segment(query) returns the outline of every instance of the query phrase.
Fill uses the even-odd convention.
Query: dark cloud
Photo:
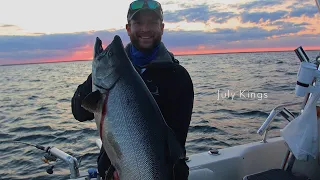
[[[69,56],[76,51],[81,51],[85,45],[93,46],[96,37],[100,37],[104,43],[109,43],[117,33],[122,38],[125,45],[130,41],[125,30],[118,30],[116,31],[100,31],[89,33],[61,34],[33,36],[0,36],[0,59],[18,59],[21,61],[37,58],[49,58]],[[279,36],[283,36],[287,34],[299,32],[305,28],[306,23],[299,24],[289,23],[283,23],[277,30],[268,31],[257,27],[232,29],[218,29],[214,32],[192,31],[164,31],[163,41],[169,49],[179,47],[191,46],[195,47],[199,45],[206,45],[210,46],[214,45],[223,46],[229,42],[237,41],[258,40],[264,40],[274,35]],[[277,24],[281,24],[279,21]]]
[[[250,10],[248,9],[259,8],[266,8],[274,6],[279,4],[280,1],[278,0],[258,0],[260,1],[255,1],[239,5],[239,8],[241,9]]]
[[[216,29],[216,32],[189,31],[175,31],[165,32],[165,35],[163,36],[163,40],[169,48],[173,48],[188,45],[194,46],[201,45],[216,45],[223,44],[234,41],[260,40],[265,40],[269,37],[274,36],[272,35],[281,36],[286,35],[290,33],[296,33],[306,28],[302,26],[298,27],[293,26],[288,28],[289,24],[288,26],[279,27],[279,29],[268,31],[257,27],[245,28],[238,28],[237,30],[231,29]]]
[[[104,39],[110,39],[115,35],[113,34],[118,34],[123,37],[127,36],[125,30],[121,30],[113,32],[105,31],[100,31],[92,33],[85,33],[61,34],[44,35],[36,36],[0,36],[0,52],[14,52],[17,50],[25,50],[25,51],[38,49],[51,50],[63,50],[67,49],[76,50],[84,45],[89,44],[93,44],[96,36],[98,36]]]
[[[166,11],[168,12],[164,12],[164,16],[162,17],[164,17],[164,21],[167,22],[179,22],[184,20],[184,17],[182,16],[178,16],[178,12],[177,11],[171,12],[170,12]]]
[[[1,25],[0,23],[0,30],[4,30],[2,29],[9,30],[14,30],[12,29],[19,30],[23,30],[18,26],[10,24],[3,24]]]
[[[70,50],[53,50],[40,49],[36,50],[27,50],[29,51],[23,50],[17,50],[13,52],[0,52],[0,59],[2,56],[4,60],[5,58],[18,60],[23,62],[25,60],[35,59],[44,58],[50,58],[48,59],[63,57],[67,55],[70,55]]]
[[[180,21],[186,19],[188,22],[203,21],[205,22],[209,20],[211,13],[208,8],[207,6],[198,6],[196,7],[189,8],[182,10],[180,10],[172,12],[166,12],[166,14],[164,16],[165,20],[169,22],[177,22],[177,20]]]
[[[209,46],[214,46],[221,49],[242,48],[276,47],[287,46],[300,46],[302,41],[305,46],[318,45],[319,35],[303,35],[286,37],[291,33],[296,33],[306,28],[309,24],[308,22],[300,23],[285,22],[281,20],[285,16],[300,16],[304,14],[310,17],[317,13],[316,7],[308,6],[294,9],[290,12],[284,11],[270,12],[251,12],[245,11],[239,15],[232,12],[227,12],[220,11],[214,6],[210,7],[206,5],[199,5],[188,9],[171,12],[165,12],[164,18],[166,22],[178,22],[184,20],[191,22],[205,22],[212,18],[216,23],[223,23],[236,16],[240,16],[243,23],[248,22],[259,23],[260,20],[266,21],[270,20],[270,25],[276,25],[278,28],[274,30],[268,31],[258,27],[231,29],[215,29],[215,32],[192,31],[164,31],[163,41],[169,50],[179,47],[196,47],[200,45]],[[105,43],[110,42],[115,34],[119,34],[125,45],[130,41],[124,29],[115,31],[100,31],[89,33],[58,34],[48,35],[38,34],[38,36],[0,36],[0,64],[3,64],[7,59],[17,60],[21,62],[28,60],[46,58],[50,59],[54,58],[67,56],[78,50],[82,50],[85,45],[93,46],[96,36],[100,37]],[[268,6],[274,6],[276,1],[262,1],[259,6],[257,1],[239,6],[244,9],[248,9],[255,8],[263,5]],[[0,26],[0,28],[8,28],[17,26],[6,24]],[[273,36],[279,36],[279,38],[273,39],[267,39]],[[240,43],[232,43],[237,41]]]
[[[300,7],[301,3],[294,3],[285,10],[281,10],[274,12],[267,12],[268,8],[283,4],[283,2],[276,0],[264,0],[260,1],[255,1],[244,4],[236,5],[229,5],[229,7],[237,8],[244,11],[242,13],[238,14],[234,12],[229,12],[226,7],[225,10],[221,10],[219,5],[211,5],[203,4],[195,6],[184,5],[180,5],[186,9],[174,11],[164,11],[164,20],[167,22],[178,22],[182,21],[193,22],[206,22],[212,18],[214,22],[219,23],[224,23],[230,19],[237,16],[241,17],[243,23],[249,22],[258,23],[261,19],[263,22],[270,21],[274,21],[279,20],[288,16],[295,17],[299,17],[305,15],[309,17],[313,17],[319,11],[315,5],[306,5]],[[257,12],[250,12],[250,10],[258,8],[262,10]]]
[[[277,25],[278,27],[278,29],[272,31],[277,34],[274,35],[285,35],[291,33],[296,33],[300,31],[305,30],[307,25],[311,25],[310,24],[306,22],[302,23],[296,23],[288,22],[278,21],[274,23],[270,23],[273,25]],[[280,33],[276,33],[277,30]]]
[[[241,21],[244,23],[248,22],[259,23],[260,20],[262,19],[264,22],[268,20],[273,21],[283,18],[287,13],[287,11],[278,11],[274,12],[250,12],[252,13],[247,12],[243,12],[241,15]]]
[[[296,1],[298,2],[295,2],[291,5],[287,7],[290,9],[294,9],[300,6],[301,8],[301,1]]]
[[[123,30],[113,32],[105,31],[100,31],[92,33],[86,33],[64,34],[43,35],[37,36],[0,36],[0,60],[0,64],[2,64],[3,59],[17,59],[22,62],[26,60],[42,58],[51,58],[69,56],[74,52],[78,50],[82,50],[85,45],[93,45],[96,37],[98,36],[106,43],[111,40],[114,36],[116,34],[120,35],[123,39],[123,40],[128,42],[127,33]]]
[[[18,26],[7,24],[3,24],[5,25],[0,25],[0,28],[9,28],[16,27]]]
[[[282,27],[303,27],[311,24],[306,22],[300,23],[285,22],[283,21],[277,21],[275,22],[271,22],[270,25],[276,25]]]
[[[250,22],[259,23],[259,20],[268,21],[266,20],[275,21],[281,19],[287,16],[294,17],[300,17],[303,15],[305,15],[309,17],[313,17],[317,12],[318,14],[318,10],[315,4],[313,5],[309,5],[311,4],[304,5],[300,2],[296,2],[291,5],[285,10],[278,11],[274,12],[267,12],[268,8],[275,6],[280,5],[284,2],[276,0],[275,0],[262,0],[258,1],[254,1],[249,3],[238,5],[238,9],[240,9],[244,10],[244,12],[240,14],[242,19],[242,22],[247,23],[245,22]],[[256,8],[263,10],[259,12],[250,12],[251,9],[255,9]]]
[[[209,20],[211,18],[213,18],[213,22],[214,21],[218,23],[223,23],[227,21],[229,19],[237,15],[232,12],[224,12],[212,9],[207,5],[199,5],[197,6],[188,8],[183,10],[179,10],[171,12],[168,11],[164,12],[164,20],[167,22],[177,22],[185,20],[188,22],[205,22]],[[215,6],[210,6],[213,7]]]
[[[213,12],[212,16],[214,17],[213,22],[220,23],[221,23],[221,24],[226,22],[230,19],[234,17],[238,16],[238,15],[231,12]]]
[[[228,47],[231,49],[234,48],[234,49],[243,48],[275,48],[288,47],[292,47],[292,52],[297,47],[301,46],[302,43],[304,47],[305,46],[318,46],[319,44],[320,35],[301,35],[299,36],[289,36],[278,38],[273,39],[269,39],[267,42],[264,40],[246,41],[242,41],[244,42],[234,44],[230,43]]]
[[[292,17],[299,17],[303,15],[307,16],[311,18],[312,17],[317,13],[319,13],[317,7],[314,5],[308,5],[298,8],[294,7],[296,6],[291,6],[292,10],[289,15]]]

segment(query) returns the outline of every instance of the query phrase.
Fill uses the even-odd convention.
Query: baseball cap
[[[129,9],[127,15],[127,20],[128,22],[133,18],[135,14],[142,10],[150,10],[154,12],[159,16],[160,20],[163,20],[163,11],[160,3],[154,0],[138,0],[134,1],[130,4]]]

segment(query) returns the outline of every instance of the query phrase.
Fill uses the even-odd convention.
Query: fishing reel
[[[54,154],[50,153],[50,148],[51,147],[47,148],[47,152],[41,160],[45,163],[49,165],[49,166],[46,170],[47,173],[49,174],[53,174],[53,168],[56,166],[51,163],[54,162],[56,163],[58,158],[57,159],[57,154]],[[83,156],[82,155],[79,159],[78,163],[75,164],[76,167],[79,168],[81,164],[81,161]],[[63,151],[58,150],[61,152]]]
[[[309,62],[301,62],[298,74],[297,81],[296,85],[295,90],[297,96],[303,97],[308,93],[320,92],[320,88],[318,86],[320,85],[315,86],[313,85],[313,81],[315,80],[319,80],[320,76],[320,72],[317,68],[317,65],[313,63]]]
[[[57,161],[57,157],[54,156],[48,153],[49,154],[45,154],[43,158],[40,159],[45,163],[49,165],[49,166],[46,170],[47,173],[49,174],[53,174],[53,171],[54,165],[51,164],[51,162],[55,162]]]
[[[302,97],[306,97],[307,94],[310,93],[320,92],[319,79],[320,81],[320,73],[319,69],[320,61],[320,53],[312,62],[309,58],[302,47],[301,46],[294,50],[301,63],[300,64],[299,70],[297,76],[297,81],[296,85],[295,90],[296,95]]]

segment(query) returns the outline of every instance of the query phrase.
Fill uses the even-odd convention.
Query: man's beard
[[[148,48],[141,47],[139,44],[139,37],[135,36],[130,36],[130,38],[132,45],[135,45],[133,46],[139,50],[139,51],[147,53],[150,52],[152,52],[154,48],[158,46],[160,43],[162,39],[162,37],[160,36],[156,36],[153,40],[152,46]]]

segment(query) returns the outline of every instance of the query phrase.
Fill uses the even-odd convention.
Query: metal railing
[[[278,114],[282,115],[284,118],[290,122],[291,121],[294,119],[295,119],[295,117],[286,107],[297,105],[301,105],[301,102],[296,102],[298,103],[293,103],[283,104],[276,107],[272,110],[267,118],[262,125],[258,130],[257,133],[262,136],[263,134],[263,138],[262,142],[264,143],[268,142],[266,140],[269,129],[270,131],[270,126],[273,121]]]

